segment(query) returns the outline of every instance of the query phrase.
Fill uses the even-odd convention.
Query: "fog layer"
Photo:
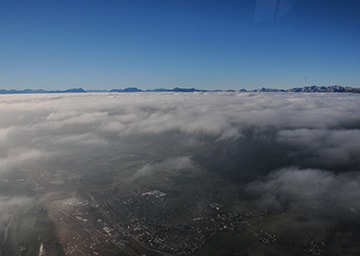
[[[277,210],[300,209],[309,209],[317,214],[324,214],[330,206],[334,212],[360,212],[360,182],[359,178],[360,162],[360,96],[347,94],[229,93],[177,94],[173,93],[89,94],[20,95],[4,95],[0,97],[0,178],[4,184],[17,173],[22,177],[35,170],[54,172],[60,169],[94,171],[105,174],[111,168],[124,173],[123,178],[127,183],[136,182],[144,178],[203,171],[212,172],[224,177],[239,187],[260,207]],[[18,195],[12,199],[11,194],[3,189],[0,199],[0,204],[12,206],[24,202],[30,202],[26,195]],[[118,162],[121,157],[122,165],[110,165]]]

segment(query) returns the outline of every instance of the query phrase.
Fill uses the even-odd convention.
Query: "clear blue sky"
[[[122,88],[135,86],[143,89],[152,88],[194,87],[208,89],[231,89],[268,87],[285,88],[317,84],[322,85],[340,84],[346,86],[360,87],[360,1],[356,0],[240,0],[234,1],[188,0],[119,0],[109,1],[57,0],[35,1],[0,0],[0,88],[11,89],[37,88],[52,89],[63,89],[77,87],[92,89]]]

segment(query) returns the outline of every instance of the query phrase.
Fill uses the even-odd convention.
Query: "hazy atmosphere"
[[[238,251],[252,255],[261,255],[266,252],[272,255],[319,255],[302,252],[310,249],[325,255],[355,255],[359,253],[358,236],[360,201],[360,117],[358,113],[360,102],[357,94],[227,93],[200,93],[196,94],[166,93],[89,93],[83,94],[7,95],[0,98],[0,143],[1,215],[2,255],[37,255],[40,244],[52,255],[80,255],[80,249],[71,252],[68,239],[78,236],[83,238],[76,243],[79,247],[87,243],[82,230],[95,229],[97,220],[114,232],[130,217],[122,217],[131,200],[116,217],[111,217],[115,201],[122,198],[139,198],[143,200],[152,196],[155,209],[145,208],[138,214],[135,207],[128,216],[137,217],[143,225],[151,225],[141,221],[140,213],[155,219],[157,215],[185,225],[195,225],[192,219],[205,218],[202,214],[212,214],[205,210],[208,203],[229,218],[239,211],[248,216],[250,222],[240,225],[236,232],[244,232],[245,237],[261,237],[261,230],[281,241],[260,246],[251,240],[246,242],[250,248],[236,248],[228,242],[218,245],[229,253]],[[199,255],[211,255],[210,250],[216,255],[216,248],[208,249],[205,242],[196,250]],[[30,254],[18,254],[14,241],[22,241]],[[148,255],[180,255],[180,250],[169,249],[163,254],[149,250]],[[131,250],[119,255],[138,255],[141,251],[129,243]],[[94,248],[102,255],[118,255],[96,246],[94,241]],[[292,238],[295,244],[292,254],[286,249]],[[65,219],[74,216],[74,223],[67,227]],[[238,236],[223,241],[243,241]],[[75,217],[83,221],[81,226],[77,226]],[[176,219],[171,218],[167,211],[174,212]],[[103,197],[111,192],[113,198]],[[346,234],[351,237],[339,239]],[[184,250],[184,255],[193,254]]]

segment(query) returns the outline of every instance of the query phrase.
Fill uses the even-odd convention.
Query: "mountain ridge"
[[[143,90],[136,87],[129,87],[122,89],[98,90],[88,90],[81,88],[74,88],[63,90],[56,90],[34,89],[14,90],[16,89],[0,89],[0,94],[33,94],[56,93],[76,93],[99,92],[116,92],[120,93],[143,92],[180,92],[184,93],[201,92],[259,92],[263,93],[268,92],[278,92],[309,93],[315,93],[319,92],[324,93],[360,93],[360,88],[352,87],[346,87],[338,85],[326,86],[321,86],[311,85],[313,86],[296,87],[288,89],[265,88],[265,87],[260,88],[251,90],[242,89],[236,90],[228,89],[230,90],[211,90],[191,88],[186,88],[176,87],[172,89],[160,88]]]

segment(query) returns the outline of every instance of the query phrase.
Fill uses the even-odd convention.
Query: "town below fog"
[[[243,256],[282,255],[358,255],[360,251],[359,219],[360,201],[360,102],[357,94],[343,93],[311,93],[279,92],[265,93],[225,91],[221,92],[149,92],[53,93],[0,95],[0,210],[0,255],[30,256],[127,255],[131,256],[156,255],[172,256],[179,255],[239,255]]]

